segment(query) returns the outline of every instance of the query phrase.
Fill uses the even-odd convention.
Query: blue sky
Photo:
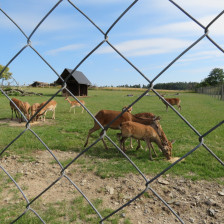
[[[150,80],[156,76],[175,58],[195,41],[204,34],[204,30],[167,0],[139,0],[115,26],[108,34],[109,42],[114,46]],[[60,75],[65,68],[74,69],[80,61],[102,41],[105,37],[67,1],[62,1],[59,5],[31,37],[31,44],[39,53],[55,70]],[[109,44],[105,43],[95,52],[76,70],[82,71],[93,84],[99,86],[109,86],[141,84],[149,84],[146,80],[111,48]],[[199,44],[189,51],[177,62],[157,79],[154,83],[175,82],[199,82],[209,75],[210,71],[214,68],[224,68],[224,55],[205,37]],[[20,27],[28,37],[40,21],[58,1],[54,0],[2,0],[0,6]],[[30,84],[34,81],[52,82],[58,79],[56,75],[39,57],[31,48],[27,47],[9,66],[11,72],[20,85]],[[129,0],[72,0],[73,4],[77,6],[105,32],[120,15],[133,1]],[[26,45],[26,38],[8,18],[0,11],[0,22],[1,38],[0,45],[1,49],[0,64],[5,65]],[[182,7],[198,21],[205,26],[224,9],[224,0],[176,0],[175,2]],[[224,14],[209,28],[209,35],[224,49]]]

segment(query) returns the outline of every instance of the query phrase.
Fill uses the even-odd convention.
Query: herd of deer
[[[34,103],[31,107],[30,104],[28,102],[24,102],[18,99],[14,98],[12,98],[12,100],[13,102],[10,101],[10,106],[12,113],[11,121],[13,118],[13,112],[14,112],[17,119],[21,122],[23,121],[23,116],[19,113],[18,109],[23,113],[25,117],[29,120],[31,117],[35,115],[35,117],[32,120],[32,122],[37,121],[40,119],[44,121],[45,121],[45,119],[47,111],[51,111],[53,112],[52,119],[55,119],[55,111],[57,104],[57,102],[53,100],[47,103],[47,101],[42,102],[44,103],[38,104],[40,103]],[[74,109],[74,114],[75,112],[75,107],[81,107],[81,105],[79,102],[75,101],[70,101],[68,97],[66,97],[65,100],[67,100],[70,104],[70,112],[73,107]],[[79,101],[84,105],[85,105],[85,102],[83,101]],[[84,109],[82,106],[82,114]],[[36,115],[34,114],[38,111],[39,109],[39,111]]]
[[[19,109],[24,115],[28,120],[39,110],[40,110],[32,120],[32,122],[36,121],[39,119],[43,119],[44,122],[45,120],[45,119],[47,111],[53,111],[53,114],[52,119],[55,119],[55,111],[57,104],[57,102],[53,100],[51,101],[46,105],[44,105],[48,102],[46,101],[40,104],[38,103],[34,103],[31,107],[30,104],[28,102],[24,102],[18,99],[14,98],[12,98],[12,100],[13,102],[10,101],[10,107],[12,112],[11,121],[13,118],[13,112],[14,112],[17,119],[21,122],[23,121],[23,117],[19,111],[17,110]],[[18,106],[18,109],[17,108]]]
[[[100,123],[103,127],[107,127],[112,129],[121,130],[121,133],[118,133],[117,136],[120,143],[120,147],[125,153],[125,142],[127,138],[131,138],[137,139],[138,143],[137,150],[141,147],[140,142],[141,140],[145,141],[149,150],[149,157],[152,161],[152,157],[151,148],[156,156],[157,155],[153,147],[152,142],[156,143],[163,154],[168,160],[171,159],[172,153],[172,145],[175,141],[169,141],[166,136],[159,121],[160,121],[160,117],[155,115],[151,113],[144,113],[132,114],[132,107],[123,107],[122,111],[105,110],[101,110],[95,115],[94,126],[89,130],[86,141],[83,147],[87,146],[90,135],[101,128]],[[15,106],[15,104],[26,117],[28,119],[33,116],[32,122],[38,120],[39,118],[45,120],[46,115],[47,111],[53,111],[52,119],[55,119],[55,110],[57,105],[56,101],[52,100],[46,104],[48,102],[46,101],[40,104],[35,102],[31,107],[28,102],[24,102],[15,98],[12,98],[13,104],[10,100],[10,105],[12,113],[12,120],[13,118],[13,111],[21,123],[22,117]],[[180,111],[181,109],[180,102],[181,102],[179,98],[163,98],[166,100],[162,102],[166,105],[166,112],[168,108],[167,102],[171,105],[177,105]],[[81,104],[76,101],[70,101],[68,97],[64,98],[69,102],[70,106],[70,112],[73,107],[75,112],[75,107],[82,107],[82,113],[83,113],[85,102],[80,100]],[[100,136],[102,136],[102,140],[106,149],[108,149],[103,137],[103,131],[101,131]],[[131,147],[133,147],[132,144],[132,139],[131,142]]]
[[[138,145],[136,149],[137,151],[140,147],[140,140],[145,141],[149,150],[149,157],[151,161],[152,159],[151,149],[152,149],[157,157],[157,155],[153,147],[152,142],[156,143],[164,155],[168,160],[171,159],[172,153],[172,145],[175,141],[169,141],[166,136],[159,121],[161,118],[151,113],[144,113],[132,114],[132,107],[122,107],[123,114],[119,111],[107,110],[100,110],[95,116],[96,120],[94,122],[94,126],[89,130],[86,141],[84,147],[87,146],[90,135],[101,128],[99,124],[100,124],[104,127],[107,127],[112,129],[121,130],[121,133],[118,133],[117,136],[120,143],[120,148],[124,151],[126,151],[125,146],[125,142],[127,138],[134,138],[138,140]],[[166,100],[162,102],[166,105],[166,112],[168,108],[167,101],[171,105],[177,105],[180,111],[181,109],[180,102],[181,102],[179,98],[163,98]],[[103,135],[103,131],[99,134],[102,136],[102,140],[106,149],[108,148],[104,140]],[[132,140],[131,142],[131,148],[132,146]]]

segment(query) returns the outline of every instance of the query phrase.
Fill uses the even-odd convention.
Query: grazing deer
[[[120,134],[122,137],[120,141],[120,145],[123,146],[122,148],[125,153],[125,141],[128,137],[132,137],[138,140],[145,140],[149,149],[149,157],[152,161],[151,147],[154,151],[154,149],[151,142],[155,142],[162,151],[164,155],[168,160],[171,158],[172,154],[172,142],[161,141],[160,137],[155,129],[149,125],[145,125],[140,123],[138,123],[132,121],[128,121],[121,123],[121,134]],[[156,155],[155,151],[154,152]]]
[[[15,114],[16,118],[19,118],[19,113],[17,109],[14,104],[10,101],[10,106],[12,113],[11,120],[13,120],[13,111]],[[19,109],[19,105],[21,101],[19,99],[13,98],[12,99],[12,100],[16,105]]]
[[[30,104],[27,102],[22,102],[24,106],[25,110],[25,115],[27,118],[28,120],[30,117],[30,112],[29,114],[30,108]]]
[[[41,109],[39,108],[44,107],[40,110],[36,117],[36,119],[37,121],[39,117],[43,117],[43,121],[45,121],[45,119],[47,111],[51,111],[53,112],[52,119],[55,119],[55,111],[57,104],[57,102],[53,100],[49,101],[51,102],[47,102],[49,103],[43,107],[43,105],[48,101],[46,101],[40,104],[40,106],[36,109]]]
[[[143,112],[144,113],[140,113],[134,114],[135,117],[144,118],[154,118],[156,117],[153,113]],[[130,140],[130,147],[133,148],[132,139],[131,137]],[[132,107],[130,107],[127,111],[127,112],[131,113],[132,111]],[[138,147],[136,148],[141,147],[142,149],[142,146],[140,144],[140,140],[138,140]],[[125,105],[122,109],[122,111],[126,109],[128,107],[126,106]],[[119,135],[118,136],[119,138]]]
[[[20,110],[26,117],[28,120],[29,118],[29,108],[30,106],[28,102],[22,102],[21,100],[14,98],[12,98],[12,100]],[[18,118],[20,124],[22,121],[22,116],[18,110],[12,102],[10,100],[10,106],[12,113],[11,121],[13,118],[13,111],[15,114],[16,118]]]
[[[119,117],[118,117],[121,113],[120,111],[106,110],[100,110],[95,116],[95,117],[102,126],[104,127],[110,124],[109,128],[119,130],[120,128],[120,124],[123,122],[128,121],[132,121],[144,124],[149,125],[155,124],[155,121],[160,119],[159,117],[153,118],[144,119],[136,117],[130,113],[129,112],[125,112]],[[86,141],[84,145],[84,147],[86,147],[88,143],[88,140],[91,134],[101,128],[99,124],[94,120],[94,127],[90,129],[89,130]],[[108,149],[108,148],[103,138],[102,139],[102,140],[106,149]],[[101,131],[100,136],[103,134]]]
[[[84,110],[84,106],[83,108],[82,106],[79,102],[75,100],[76,101],[70,101],[68,97],[66,97],[65,100],[67,100],[70,104],[71,105],[70,108],[69,112],[71,112],[71,109],[74,108],[74,115],[75,113],[75,107],[82,107],[82,114]],[[85,105],[85,102],[82,100],[79,101],[84,105]]]
[[[181,105],[180,107],[181,100],[178,98],[164,98],[164,95],[161,95],[167,102],[163,101],[162,99],[162,101],[166,106],[166,111],[168,111],[168,106],[170,106],[166,103],[168,102],[169,104],[173,106],[173,105],[177,105],[179,110],[181,110]]]
[[[37,110],[40,105],[39,103],[35,103],[30,107],[30,111],[31,117],[35,114]],[[37,121],[37,116],[35,116],[32,120],[32,122]]]

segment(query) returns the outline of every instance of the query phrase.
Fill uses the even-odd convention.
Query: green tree
[[[206,86],[210,85],[211,86],[215,86],[215,85],[224,83],[224,73],[223,69],[219,68],[215,68],[210,72],[209,76],[202,81],[202,86]]]
[[[12,75],[12,74],[13,73],[9,72],[9,68],[4,66],[0,65],[0,78],[2,81],[1,85],[3,85],[4,81],[11,79]],[[3,72],[4,67],[5,69],[4,71]]]

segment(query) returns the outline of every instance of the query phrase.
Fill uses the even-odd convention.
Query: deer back
[[[181,101],[179,98],[163,98],[172,105],[178,105]]]

